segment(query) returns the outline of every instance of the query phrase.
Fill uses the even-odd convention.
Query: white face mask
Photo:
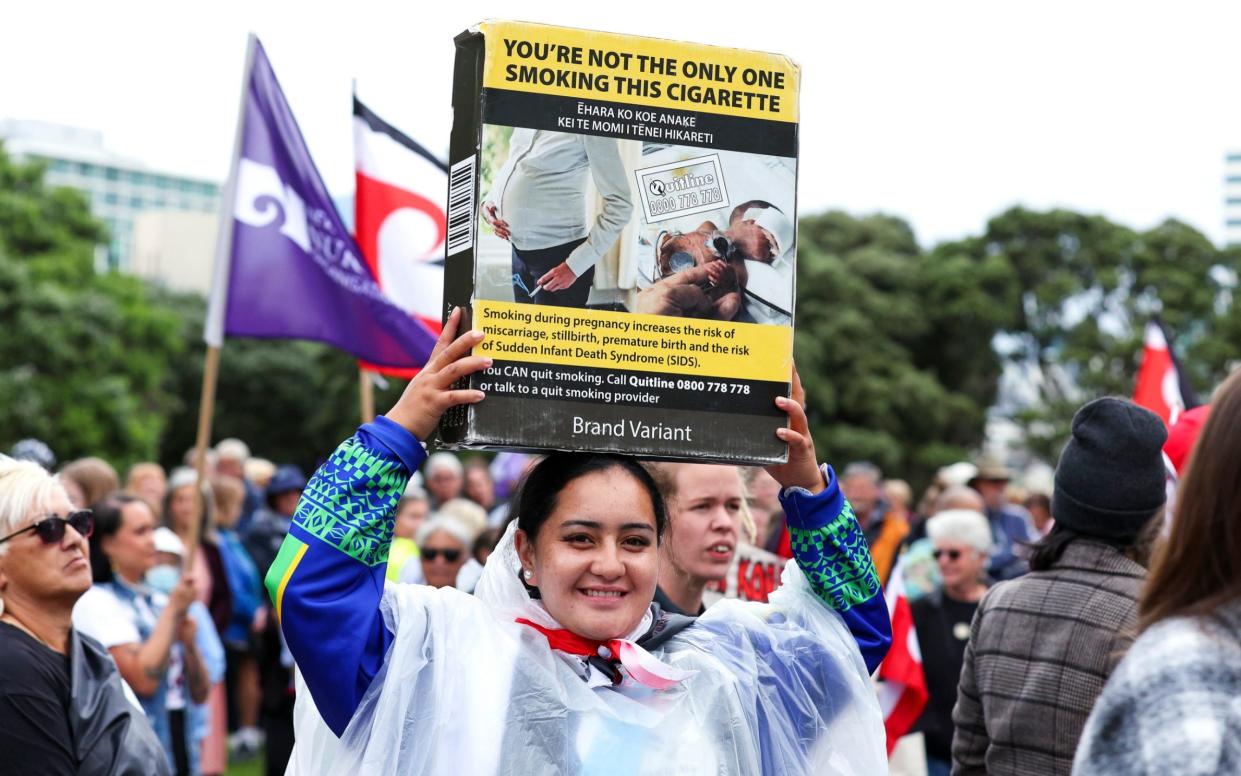
[[[162,564],[152,568],[145,574],[145,581],[146,585],[159,592],[169,595],[180,580],[181,570],[178,566]]]

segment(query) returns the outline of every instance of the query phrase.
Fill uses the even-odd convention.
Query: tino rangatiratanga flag
[[[356,176],[355,213],[355,234],[362,255],[384,294],[399,307],[416,318],[431,331],[438,333],[441,325],[446,231],[445,201],[448,184],[448,166],[408,136],[378,116],[354,96],[353,119]],[[412,370],[379,368],[384,373],[407,377]],[[378,368],[372,364],[362,364],[368,368]]]

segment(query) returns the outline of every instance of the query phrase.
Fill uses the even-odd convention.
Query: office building
[[[215,182],[155,171],[135,160],[113,153],[104,147],[101,132],[36,121],[0,120],[0,137],[8,154],[19,159],[43,161],[47,166],[45,179],[48,185],[75,188],[87,196],[93,214],[107,225],[111,240],[102,258],[100,269],[134,271],[134,229],[139,216],[144,213],[166,211],[199,214],[215,219],[218,213],[220,188]],[[214,245],[207,247],[209,256]]]
[[[1227,152],[1225,158],[1224,187],[1224,240],[1226,245],[1241,245],[1241,149]]]

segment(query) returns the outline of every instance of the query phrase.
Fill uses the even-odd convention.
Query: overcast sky
[[[221,180],[228,169],[247,31],[260,35],[328,185],[338,195],[353,189],[349,83],[376,112],[442,155],[448,147],[453,35],[485,17],[510,18],[759,49],[790,55],[803,66],[800,190],[801,213],[839,207],[854,213],[882,211],[909,219],[923,245],[980,232],[987,218],[1016,203],[1038,208],[1061,206],[1095,212],[1142,229],[1175,215],[1218,240],[1222,237],[1223,154],[1241,147],[1241,3],[1035,2],[781,3],[774,0],[708,3],[591,1],[486,3],[473,0],[378,3],[114,2],[6,3],[0,59],[0,118],[32,118],[100,129],[110,149],[141,159],[149,166]]]

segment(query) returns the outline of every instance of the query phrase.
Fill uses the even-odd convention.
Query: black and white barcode
[[[475,216],[475,157],[471,156],[452,165],[450,171],[447,216],[447,257],[473,247]]]

